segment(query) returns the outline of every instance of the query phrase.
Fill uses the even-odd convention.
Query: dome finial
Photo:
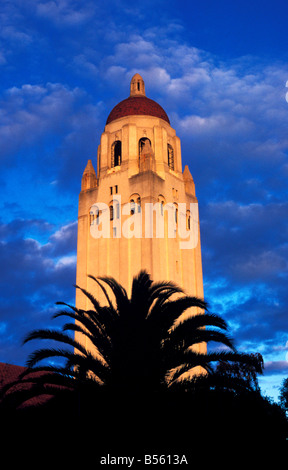
[[[132,78],[130,84],[130,96],[146,96],[145,93],[145,86],[143,78],[139,75],[141,74],[136,73]]]

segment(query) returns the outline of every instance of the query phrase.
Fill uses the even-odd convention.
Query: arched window
[[[117,140],[112,144],[111,153],[111,168],[121,165],[122,157],[122,145],[121,141]]]
[[[140,195],[137,199],[137,209],[138,213],[141,212],[141,200]]]
[[[174,219],[177,226],[178,223],[178,204],[174,202],[173,205],[174,215]]]
[[[130,202],[130,213],[131,215],[135,214],[135,203],[134,199],[131,199]]]
[[[94,205],[93,205],[90,210],[90,225],[94,224],[96,221],[96,225],[99,225],[99,216],[100,212],[98,206]]]
[[[190,211],[187,211],[186,216],[186,229],[189,230],[191,229],[191,218]]]
[[[136,213],[136,212],[139,213],[141,212],[141,198],[139,194],[135,193],[130,196],[130,214],[132,215]]]
[[[173,147],[169,144],[167,145],[168,161],[168,165],[170,169],[174,170],[174,152]]]
[[[110,221],[114,219],[114,208],[112,203],[109,207],[110,215]]]
[[[149,153],[149,152],[151,149],[151,140],[146,137],[144,137],[139,140],[139,158],[141,157],[142,153]]]
[[[114,199],[113,201],[110,201],[109,206],[109,213],[110,221],[112,221],[116,220],[120,218],[120,205],[119,201]],[[115,231],[114,229],[113,231]]]
[[[160,203],[160,215],[163,216],[164,216],[164,212],[165,200],[163,196],[161,195],[159,195],[158,198],[158,203]]]
[[[118,201],[116,201],[115,206],[116,219],[119,219],[120,217],[120,205]]]

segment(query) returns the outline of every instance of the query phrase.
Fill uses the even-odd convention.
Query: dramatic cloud
[[[55,309],[55,302],[59,300],[74,303],[75,292],[73,287],[76,277],[76,237],[77,223],[72,223],[62,227],[58,230],[53,232],[52,227],[43,220],[15,220],[9,224],[1,224],[0,265],[5,267],[5,276],[2,280],[0,289],[2,301],[0,324],[0,350],[1,360],[16,363],[22,360],[24,354],[28,353],[29,348],[24,350],[21,345],[24,336],[31,330],[35,328],[45,327],[51,323],[51,316]],[[48,242],[44,244],[39,243],[35,238],[26,238],[23,233],[34,232],[34,236],[39,232],[48,234]]]
[[[77,111],[81,113],[85,112],[85,108],[83,108],[83,92],[77,88],[71,90],[60,84],[55,84],[49,83],[45,86],[28,84],[24,84],[19,88],[14,86],[5,91],[4,96],[1,101],[0,129],[1,149],[1,157],[6,157],[16,152],[22,147],[34,144],[44,138],[56,139],[56,137],[71,131],[72,126],[77,126]],[[79,101],[81,101],[81,110],[77,110],[79,107]]]
[[[79,7],[79,2],[68,0],[60,0],[56,1],[39,2],[36,6],[36,14],[46,19],[50,19],[58,25],[63,27],[63,24],[66,25],[78,26],[85,22],[90,18],[93,11],[93,2],[86,2],[85,7]]]
[[[96,164],[97,147],[108,115],[114,105],[128,96],[130,79],[136,71],[144,77],[147,95],[162,105],[181,140],[183,165],[188,164],[194,178],[199,202],[205,295],[212,309],[227,318],[238,347],[242,350],[262,352],[267,366],[262,387],[275,393],[287,371],[287,343],[288,211],[287,198],[288,156],[286,83],[288,79],[287,40],[279,40],[283,30],[287,38],[285,16],[275,3],[268,9],[264,4],[259,12],[253,3],[224,2],[223,9],[194,3],[158,0],[144,2],[132,7],[128,1],[82,2],[71,0],[8,0],[0,4],[0,61],[1,75],[0,98],[0,138],[1,192],[0,259],[2,272],[0,328],[0,360],[23,364],[26,357],[19,345],[25,331],[38,326],[48,326],[55,300],[74,301],[78,194],[80,190],[82,173],[89,157]]]

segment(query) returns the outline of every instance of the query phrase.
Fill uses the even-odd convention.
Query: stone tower
[[[77,284],[101,299],[101,291],[97,290],[96,283],[87,277],[88,273],[94,276],[112,276],[126,288],[129,295],[133,277],[142,269],[146,269],[154,281],[172,280],[183,287],[186,293],[203,298],[203,284],[198,209],[194,182],[187,165],[182,172],[181,148],[180,141],[170,123],[168,116],[162,107],[154,101],[146,97],[144,80],[137,74],[132,77],[130,88],[130,96],[115,106],[110,113],[98,148],[97,167],[89,160],[84,172],[79,200],[77,260]],[[87,298],[77,289],[76,298],[76,307],[86,309]]]

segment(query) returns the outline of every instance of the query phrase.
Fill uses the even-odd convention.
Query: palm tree
[[[100,286],[107,300],[107,305],[101,305],[93,295],[79,286],[75,286],[91,301],[91,309],[83,310],[62,302],[56,304],[67,307],[55,314],[54,318],[65,316],[74,321],[64,324],[62,331],[47,329],[36,330],[27,335],[23,343],[41,339],[54,341],[70,347],[44,348],[33,351],[27,362],[28,370],[23,374],[22,381],[30,385],[29,391],[33,393],[54,393],[60,390],[74,390],[83,387],[87,390],[115,390],[134,394],[138,392],[194,388],[196,382],[215,383],[220,380],[215,371],[215,365],[221,361],[235,361],[243,363],[251,363],[260,374],[262,370],[257,361],[249,355],[237,352],[227,332],[227,324],[222,318],[209,312],[207,302],[196,297],[185,295],[182,289],[172,282],[153,282],[145,270],[133,279],[131,295],[129,299],[126,290],[113,278],[88,276]],[[201,352],[197,345],[216,341],[226,348],[218,352]],[[92,348],[88,349],[75,337],[75,333],[90,340]],[[60,365],[42,365],[43,360],[55,360],[55,358],[65,361]],[[195,371],[199,371],[199,367],[202,372],[195,383]],[[108,293],[107,286],[113,291],[113,300]]]

